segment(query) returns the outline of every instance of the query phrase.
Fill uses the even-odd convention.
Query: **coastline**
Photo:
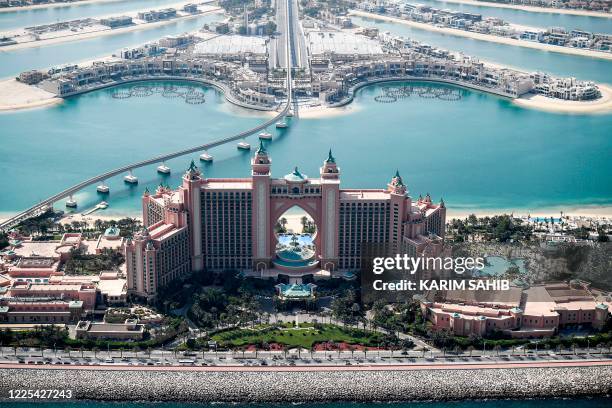
[[[106,29],[57,37],[35,41],[24,42],[0,47],[0,53],[5,52],[9,52],[23,49],[32,48],[55,45],[63,43],[88,39],[96,38],[135,31],[151,29],[170,24],[174,22],[189,20],[205,15],[218,13],[224,9],[217,7],[203,10],[201,13],[190,15],[181,16],[167,20],[148,23],[143,23],[130,26],[113,29],[110,28]],[[188,4],[183,2],[177,4]],[[175,3],[169,6],[176,6]],[[210,6],[203,6],[208,8]]]
[[[605,84],[597,84],[602,96],[599,99],[591,101],[570,101],[545,97],[546,96],[531,94],[522,96],[513,100],[515,104],[522,107],[542,110],[550,112],[576,114],[604,114],[612,112],[612,86]]]
[[[122,1],[120,0],[81,0],[83,1],[78,1],[58,3],[54,3],[34,5],[13,7],[0,8],[0,13],[7,12],[25,11],[30,10],[49,8],[68,7],[84,5],[89,4]]]
[[[59,104],[63,102],[63,99],[59,98],[54,94],[37,87],[24,84],[13,78],[2,81],[0,81],[0,112],[9,111],[15,111],[24,109],[37,108]]]
[[[565,54],[608,60],[612,60],[612,53],[601,52],[546,44],[484,34],[463,30],[446,27],[439,27],[424,23],[421,23],[396,17],[377,14],[351,9],[348,15],[353,15],[397,23],[402,24],[418,29],[467,38],[483,41],[492,42],[507,45],[515,46]]]
[[[466,367],[410,367],[406,365],[399,367],[329,367],[233,367],[176,367],[144,369],[140,367],[117,369],[83,367],[15,368],[0,368],[4,381],[0,385],[1,395],[8,395],[9,389],[21,389],[25,383],[29,389],[54,389],[61,383],[63,388],[73,390],[73,398],[77,400],[134,401],[254,402],[307,403],[349,401],[361,402],[424,401],[437,401],[522,398],[559,398],[608,396],[612,385],[612,368],[610,364],[589,365],[576,363],[570,366],[524,364],[518,367],[501,363]],[[205,387],[193,386],[204,383]]]
[[[546,13],[555,14],[563,14],[592,17],[612,18],[612,13],[608,13],[595,11],[568,9],[562,9],[543,7],[530,6],[510,4],[498,3],[470,0],[442,0],[445,2],[487,7],[513,9],[528,12]]]

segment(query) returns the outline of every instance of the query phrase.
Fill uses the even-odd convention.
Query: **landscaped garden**
[[[300,347],[308,349],[319,343],[326,343],[331,342],[374,347],[382,345],[387,342],[386,335],[376,332],[365,331],[360,329],[346,328],[330,324],[321,324],[301,323],[297,329],[291,323],[280,325],[258,325],[253,328],[233,329],[222,331],[212,335],[211,339],[217,342],[220,347],[241,347],[251,345],[279,344],[291,347]]]

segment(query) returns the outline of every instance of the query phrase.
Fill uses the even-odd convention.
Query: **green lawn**
[[[363,331],[358,329],[344,328],[334,325],[318,325],[318,328],[314,328],[312,324],[301,324],[299,329],[293,328],[277,329],[267,325],[258,326],[253,329],[234,329],[218,333],[213,335],[212,339],[218,342],[221,347],[229,346],[238,347],[247,345],[267,343],[277,343],[292,347],[300,346],[304,348],[309,348],[318,343],[322,343],[330,341],[337,342],[345,342],[351,344],[357,344],[367,346],[375,346],[382,341],[384,336],[380,333]]]

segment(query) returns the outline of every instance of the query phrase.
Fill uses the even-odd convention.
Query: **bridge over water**
[[[292,107],[292,69],[287,69],[286,80],[287,98],[282,110],[273,118],[257,126],[231,136],[209,142],[205,144],[158,156],[138,162],[129,164],[92,177],[62,191],[44,200],[0,223],[0,230],[5,230],[14,226],[26,219],[41,213],[58,201],[70,197],[84,188],[103,182],[108,179],[125,173],[129,173],[135,169],[167,161],[182,156],[214,148],[218,146],[236,141],[252,135],[272,125],[286,115]],[[292,49],[293,45],[293,28],[296,23],[293,19],[297,20],[297,12],[293,13],[285,13],[291,18],[284,18],[282,26],[288,35],[284,35],[285,45],[285,57],[288,62],[295,53]],[[288,0],[287,7],[291,9],[293,2]]]

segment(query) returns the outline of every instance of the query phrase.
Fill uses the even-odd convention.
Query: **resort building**
[[[139,325],[135,319],[128,319],[123,323],[97,323],[86,320],[78,322],[75,329],[75,337],[78,339],[87,339],[96,340],[100,339],[111,340],[129,340],[133,341],[142,340],[144,335],[144,325],[140,324]]]
[[[591,288],[582,282],[535,285],[526,289],[514,287],[509,290],[497,291],[471,291],[467,290],[441,291],[429,293],[421,302],[421,309],[424,317],[432,323],[434,330],[446,330],[455,335],[462,336],[476,335],[484,337],[497,332],[516,338],[546,337],[558,333],[559,329],[574,326],[587,326],[597,330],[603,328],[609,318],[612,307],[612,295]]]
[[[340,170],[331,151],[321,167],[319,177],[311,179],[296,168],[283,178],[272,178],[271,173],[271,159],[262,143],[251,161],[251,176],[247,178],[206,178],[193,163],[183,177],[183,184],[175,191],[161,186],[154,194],[145,193],[143,200],[143,217],[146,230],[136,236],[126,248],[128,275],[128,290],[134,294],[151,297],[164,285],[190,271],[243,271],[259,277],[273,277],[282,274],[299,277],[304,275],[329,276],[334,272],[361,269],[363,244],[385,244],[395,253],[420,254],[424,252],[435,255],[442,252],[446,211],[444,203],[434,204],[429,195],[413,201],[401,176],[397,172],[385,189],[341,189]],[[279,219],[289,208],[298,207],[314,220],[316,232],[308,244],[292,245],[284,242],[274,229]],[[168,255],[172,261],[160,261]]]

